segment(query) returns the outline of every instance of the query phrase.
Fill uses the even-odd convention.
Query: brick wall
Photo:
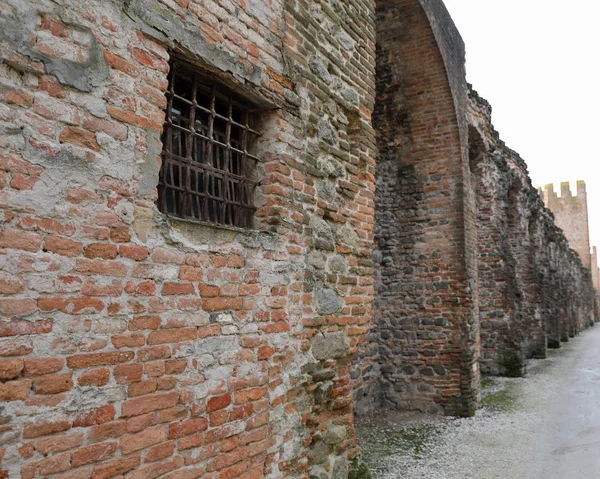
[[[370,320],[374,194],[374,135],[369,123],[374,101],[374,4],[370,1],[153,0],[66,2],[6,0],[0,7],[0,206],[2,219],[0,269],[0,360],[2,415],[1,477],[218,477],[222,478],[297,477],[342,477],[357,464],[350,381],[350,359]],[[215,78],[263,106],[261,148],[264,174],[255,230],[242,231],[180,221],[160,213],[155,205],[169,63],[175,51]]]
[[[584,181],[577,181],[577,195],[573,196],[568,182],[561,183],[561,197],[554,190],[553,185],[546,185],[543,192],[544,205],[553,212],[557,226],[562,229],[571,246],[579,255],[584,266],[591,270],[591,257],[589,233],[588,212],[586,186]]]
[[[528,176],[526,164],[517,153],[506,147],[491,124],[491,106],[474,91],[470,91],[469,116],[470,163],[476,191],[478,216],[479,296],[479,307],[481,322],[481,369],[483,374],[519,376],[523,374],[524,359],[545,356],[547,347],[556,347],[597,320],[590,274],[584,267],[560,229],[555,225],[552,213],[546,208]]]
[[[478,372],[476,359],[477,325],[472,285],[476,270],[474,260],[474,204],[470,195],[467,159],[463,141],[466,137],[463,106],[466,101],[462,42],[441,2],[394,1],[377,3],[377,101],[374,114],[374,125],[378,133],[378,149],[375,229],[376,247],[375,257],[376,297],[371,345],[361,352],[360,370],[365,383],[356,392],[357,409],[362,413],[378,408],[416,409],[438,413],[467,415],[472,413],[477,398]],[[454,45],[455,50],[444,49],[446,45]],[[454,42],[446,37],[453,34]]]
[[[598,266],[598,259],[597,248],[595,245],[592,249],[591,260],[591,268],[593,283],[595,289],[600,295],[600,270]]]

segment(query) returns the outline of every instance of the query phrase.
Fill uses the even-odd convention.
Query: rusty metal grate
[[[163,136],[162,164],[159,182],[158,206],[161,211],[181,218],[251,229],[253,216],[256,208],[253,204],[254,191],[258,183],[252,179],[256,164],[260,160],[251,153],[252,147],[260,133],[254,129],[256,111],[223,87],[212,85],[185,63],[172,63],[167,94],[167,110]]]

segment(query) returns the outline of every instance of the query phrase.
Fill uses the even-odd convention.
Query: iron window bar
[[[169,76],[169,88],[167,92],[167,109],[163,135],[162,163],[159,181],[158,207],[162,212],[185,219],[251,229],[256,208],[252,201],[258,182],[250,178],[256,164],[261,160],[249,151],[253,141],[261,134],[251,126],[255,120],[256,110],[212,84],[186,64],[173,62]]]

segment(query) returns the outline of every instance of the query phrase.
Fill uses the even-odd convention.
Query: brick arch
[[[379,154],[376,173],[375,268],[376,293],[372,339],[379,347],[364,349],[376,354],[366,361],[367,353],[363,354],[361,365],[369,364],[359,372],[369,385],[362,384],[357,402],[357,412],[381,407],[420,410],[444,414],[470,415],[476,405],[478,391],[478,325],[475,298],[476,284],[476,260],[475,205],[470,186],[465,103],[467,99],[462,41],[442,3],[438,1],[382,0],[377,3],[377,99],[373,120],[376,129]],[[364,401],[364,394],[370,387],[372,402]]]

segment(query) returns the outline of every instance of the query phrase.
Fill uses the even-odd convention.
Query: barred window
[[[257,110],[229,89],[212,82],[189,65],[181,62],[172,62],[167,95],[167,109],[163,137],[162,165],[160,174],[158,192],[158,208],[163,212],[180,218],[251,229],[255,209],[253,199],[255,189],[258,183],[255,179],[255,167],[259,159],[253,153],[256,141],[260,134],[254,127],[257,123]]]

